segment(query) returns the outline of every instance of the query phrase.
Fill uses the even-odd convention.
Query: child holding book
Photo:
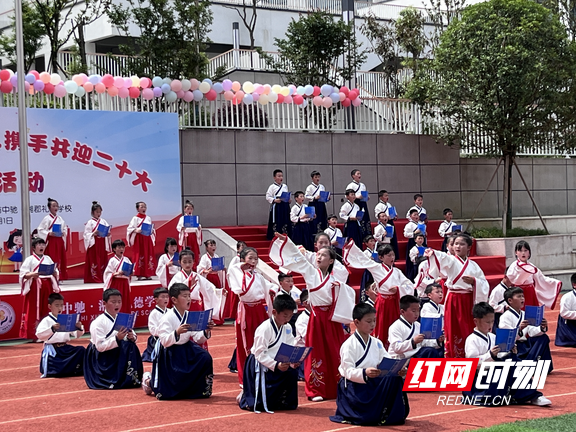
[[[184,206],[184,214],[179,219],[177,226],[177,230],[179,233],[179,250],[189,248],[194,252],[195,256],[200,256],[200,247],[202,243],[202,233],[200,224],[196,227],[184,227],[184,216],[192,216],[194,212],[194,204],[187,199]],[[194,267],[194,271],[196,271],[196,267]]]
[[[503,293],[508,307],[506,311],[501,315],[499,323],[499,328],[504,329],[518,329],[518,335],[516,341],[516,345],[518,353],[518,357],[523,360],[551,360],[549,372],[553,371],[553,365],[549,346],[550,340],[546,333],[548,329],[547,320],[543,317],[540,326],[530,325],[528,320],[525,319],[525,313],[523,310],[525,302],[524,293],[521,288],[515,287]]]
[[[410,264],[408,267],[408,261],[406,268],[406,275],[408,279],[413,280],[416,278],[418,271],[417,258],[423,254],[419,248],[425,248],[425,235],[419,232],[413,236],[414,244],[409,251],[409,256]]]
[[[146,394],[154,394],[158,400],[187,399],[209,398],[212,394],[213,372],[213,360],[210,354],[200,347],[210,338],[213,323],[209,322],[208,327],[201,331],[192,331],[187,321],[190,307],[190,288],[186,285],[179,282],[170,286],[170,295],[173,306],[163,317],[159,324],[158,331],[159,342],[157,353],[154,360],[151,375],[146,372],[142,385]]]
[[[276,169],[273,173],[274,181],[272,185],[270,185],[266,193],[266,199],[270,205],[267,235],[267,240],[273,240],[275,232],[285,233],[291,237],[292,229],[290,218],[290,209],[289,205],[292,200],[284,201],[281,198],[282,194],[289,192],[287,185],[283,183],[283,174],[282,170]]]
[[[390,374],[381,377],[381,372],[378,367],[384,358],[390,358],[381,341],[371,335],[376,325],[376,310],[368,304],[360,303],[354,307],[353,315],[356,332],[345,341],[340,350],[340,356],[341,360],[339,370],[341,377],[338,386],[337,407],[335,415],[329,417],[332,422],[367,426],[372,425],[393,425],[404,424],[409,412],[409,405],[407,395],[402,391],[406,369],[397,374]]]
[[[368,196],[367,188],[364,183],[361,182],[361,172],[357,169],[353,169],[351,172],[352,182],[347,185],[346,190],[352,190],[355,195],[355,204],[358,205],[359,209],[364,212],[363,216],[358,222],[361,229],[361,239],[367,235],[372,234],[370,218],[367,205],[367,201],[369,200],[369,196],[364,197],[363,193]]]
[[[329,236],[330,244],[337,249],[339,249],[338,238],[343,238],[343,235],[341,231],[337,226],[338,220],[337,216],[333,214],[328,216],[328,227],[324,231],[325,234]]]
[[[224,309],[224,319],[236,319],[239,300],[239,297],[231,290],[230,285],[230,281],[228,273],[226,277],[227,287],[227,292]],[[241,252],[248,245],[243,241],[238,241],[236,246],[237,254],[230,262],[228,268],[230,268],[234,265],[238,264],[240,260],[239,256]],[[235,354],[234,356],[234,366],[235,364]],[[232,369],[236,370],[236,366]]]
[[[444,316],[444,305],[440,303],[442,303],[443,297],[443,291],[441,286],[437,283],[432,283],[427,286],[424,293],[430,301],[424,303],[422,307],[420,316],[422,317],[435,318]]]
[[[46,243],[46,255],[50,256],[57,268],[59,273],[59,280],[64,280],[68,279],[67,274],[66,241],[68,232],[68,228],[62,217],[58,215],[59,205],[57,201],[48,197],[48,204],[49,214],[44,217],[37,229],[38,237],[42,238]]]
[[[379,263],[365,256],[350,240],[345,246],[343,252],[343,259],[347,266],[359,269],[365,269],[371,272],[375,282],[378,295],[375,306],[377,313],[377,321],[374,332],[375,337],[381,340],[386,348],[388,345],[388,330],[391,324],[397,320],[400,315],[399,302],[401,297],[414,293],[414,286],[412,282],[408,280],[400,270],[394,267],[395,256],[390,244],[378,248]]]
[[[315,233],[314,228],[314,218],[305,213],[308,206],[304,203],[304,192],[298,191],[294,193],[295,203],[291,210],[290,217],[292,224],[292,233],[291,238],[296,244],[301,245],[308,250],[313,251],[313,237]]]
[[[366,257],[373,260],[379,262],[379,260],[374,258],[375,254],[377,257],[376,246],[376,240],[373,235],[368,235],[363,240],[365,247],[363,252]],[[374,281],[373,277],[369,270],[366,269],[363,274],[361,279],[360,286],[360,301],[366,301],[367,296],[366,294],[367,290]]]
[[[378,223],[374,230],[374,237],[377,241],[378,245],[391,244],[391,237],[389,237],[387,231],[387,227],[391,227],[393,232],[395,233],[393,225],[388,225],[388,217],[385,212],[380,212],[377,217]]]
[[[104,291],[103,298],[105,312],[97,317],[90,325],[90,343],[87,348],[84,363],[84,376],[87,386],[92,389],[118,389],[131,388],[140,386],[143,373],[142,359],[136,343],[137,337],[134,331],[125,327],[114,329],[116,318],[122,307],[122,294],[117,290],[112,288]]]
[[[305,197],[308,201],[308,206],[316,208],[315,209],[316,218],[311,221],[313,234],[323,231],[327,228],[327,214],[325,202],[320,200],[321,198],[321,192],[326,192],[325,187],[320,182],[321,174],[315,170],[311,172],[312,183],[305,189]],[[329,195],[327,201],[331,200]]]
[[[121,312],[126,313],[131,313],[131,286],[130,288],[131,273],[128,273],[122,269],[124,268],[133,266],[132,265],[129,259],[124,256],[125,244],[123,240],[115,240],[112,244],[112,250],[114,254],[110,259],[104,273],[104,288],[105,290],[113,288],[119,291],[123,297],[122,308]]]
[[[453,228],[456,225],[452,221],[453,215],[453,211],[449,208],[444,208],[443,213],[445,219],[440,225],[438,231],[439,235],[444,239],[441,250],[446,253],[447,249],[446,244],[449,236],[452,232]]]
[[[259,272],[255,271],[259,259],[256,249],[247,247],[242,250],[239,263],[230,268],[229,273],[231,290],[240,298],[235,326],[236,330],[236,342],[237,346],[236,355],[239,382],[242,386],[244,367],[254,341],[254,334],[259,325],[270,317],[272,309],[272,302],[270,296],[270,291],[277,292],[277,287],[265,279]]]
[[[280,294],[274,299],[272,317],[259,325],[255,332],[251,353],[246,360],[244,368],[244,380],[243,390],[239,397],[239,405],[241,409],[259,412],[263,410],[269,412],[280,410],[295,410],[298,406],[298,371],[300,363],[286,363],[274,360],[282,344],[294,346],[295,342],[293,331],[289,323],[292,318],[296,303],[289,295]]]
[[[502,406],[502,397],[510,394],[512,403],[517,404],[526,404],[530,403],[537,406],[551,406],[550,400],[544,397],[542,393],[527,386],[527,389],[512,389],[512,384],[515,380],[513,368],[509,370],[507,383],[499,389],[500,385],[499,381],[492,382],[487,389],[479,389],[476,385],[478,374],[484,362],[503,361],[509,358],[515,361],[514,351],[503,357],[500,355],[500,347],[495,344],[496,340],[495,334],[491,332],[494,321],[494,310],[487,302],[480,302],[474,305],[472,312],[475,327],[470,335],[466,338],[465,349],[466,358],[478,358],[479,362],[471,391],[462,392],[465,399],[480,400],[484,406]],[[499,402],[493,405],[494,400]]]
[[[390,326],[388,339],[389,343],[388,352],[392,358],[444,358],[444,334],[437,339],[426,339],[424,334],[420,332],[420,324],[418,321],[420,310],[420,303],[418,299],[412,295],[406,295],[400,299],[400,318]]]
[[[396,231],[394,223],[398,218],[394,208],[389,202],[389,196],[388,191],[384,190],[380,190],[378,194],[379,198],[379,202],[375,207],[375,216],[380,221],[379,214],[383,212],[386,216],[386,220],[385,224],[391,225],[393,228],[393,233],[392,237],[386,238],[390,241],[385,241],[383,236],[383,242],[391,244],[395,253],[395,256],[399,257],[398,247],[398,243]],[[378,240],[379,242],[382,240]],[[375,232],[376,235],[376,229]]]
[[[109,224],[101,217],[102,211],[102,207],[97,201],[93,201],[91,209],[92,218],[86,223],[84,233],[84,243],[86,251],[86,260],[84,266],[84,283],[103,283],[103,274],[108,262],[108,255],[111,251],[111,236]],[[99,231],[104,229],[106,232]]]
[[[212,260],[221,257],[216,252],[217,246],[216,241],[212,239],[209,239],[204,242],[206,253],[202,255],[198,264],[197,271],[200,275],[204,276],[207,280],[213,284],[216,289],[214,292],[218,298],[218,311],[214,310],[214,317],[213,317],[215,324],[220,325],[224,323],[223,317],[227,293],[226,285],[227,283],[226,268],[219,270],[212,270]]]
[[[128,245],[133,248],[134,275],[138,277],[138,280],[144,279],[149,280],[155,273],[156,268],[154,251],[155,239],[156,234],[150,217],[146,215],[147,207],[146,203],[140,201],[136,203],[136,207],[138,214],[132,218],[127,228],[127,235]]]
[[[167,306],[170,300],[169,292],[168,289],[162,287],[154,289],[153,293],[155,304],[155,308],[151,310],[148,319],[148,327],[150,334],[147,344],[147,348],[142,354],[142,362],[152,362],[152,354],[154,351],[155,346],[158,339],[158,333],[160,321],[169,310]]]
[[[555,345],[560,346],[576,347],[576,272],[571,277],[571,284],[573,289],[569,292],[562,296],[560,304],[560,310],[556,332]]]
[[[168,237],[165,242],[164,254],[159,257],[156,273],[163,288],[167,288],[172,278],[180,269],[179,255],[176,255],[178,247],[176,240],[172,237]]]
[[[544,305],[548,308],[553,310],[556,304],[556,301],[562,287],[562,282],[558,280],[545,276],[539,269],[529,262],[531,255],[531,251],[529,243],[522,240],[517,243],[515,247],[515,252],[517,260],[509,266],[506,274],[512,285],[523,289],[525,297],[525,304],[533,306]]]
[[[341,207],[339,217],[345,221],[344,228],[344,236],[348,239],[352,238],[358,247],[362,247],[363,231],[361,223],[356,216],[358,212],[361,211],[359,206],[354,202],[356,195],[353,189],[348,189],[345,191],[346,201]]]
[[[25,259],[20,269],[19,276],[19,281],[21,288],[21,293],[24,297],[23,312],[20,331],[20,337],[27,339],[34,339],[36,326],[40,319],[48,313],[48,298],[51,293],[57,293],[61,291],[58,285],[58,271],[55,267],[52,274],[40,274],[45,266],[49,266],[53,264],[52,258],[45,254],[46,244],[43,238],[37,237],[32,242],[32,255]]]
[[[510,281],[505,275],[500,283],[495,287],[491,291],[488,303],[494,310],[495,317],[494,328],[498,328],[500,316],[506,311],[507,307],[507,303],[504,295],[508,290],[512,288]]]
[[[427,221],[427,214],[426,210],[423,206],[423,195],[418,193],[414,195],[414,204],[408,211],[406,215],[407,220],[408,219],[412,219],[411,216],[411,212],[412,210],[416,210],[418,215],[419,220],[423,221]]]
[[[50,312],[38,325],[36,332],[37,339],[44,342],[44,346],[41,357],[40,367],[41,377],[61,377],[83,375],[83,365],[85,350],[84,346],[74,346],[67,344],[72,338],[80,338],[84,333],[84,327],[80,321],[76,322],[76,330],[71,332],[61,332],[58,317],[62,312],[64,305],[64,297],[59,293],[53,293],[48,296],[48,308]]]

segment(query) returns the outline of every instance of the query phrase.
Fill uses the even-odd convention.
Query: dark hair
[[[304,195],[304,192],[302,191],[297,191],[293,193],[294,198],[300,197],[298,196],[303,195]]]
[[[531,258],[531,249],[529,243],[523,240],[521,240],[516,243],[514,251],[516,252],[519,251],[523,248],[525,248],[529,253],[529,258]]]
[[[243,241],[238,241],[236,245],[236,250],[240,249],[240,247],[247,247],[247,244]]]
[[[183,292],[190,292],[190,288],[185,284],[181,283],[174,283],[169,289],[169,294],[171,298],[176,298]]]
[[[276,312],[280,313],[287,310],[294,311],[297,307],[294,299],[289,295],[284,294],[280,294],[275,297],[273,304],[273,308]]]
[[[195,255],[193,251],[187,248],[187,249],[182,250],[179,255],[180,261],[182,261],[182,257],[183,258],[187,256],[191,256],[193,260],[195,259]]]
[[[435,288],[439,288],[442,289],[441,285],[437,283],[433,283],[428,285],[427,284],[426,290],[425,288],[424,294],[430,294]]]
[[[97,209],[103,210],[102,209],[101,205],[96,201],[94,201],[92,202],[91,211],[92,216]]]
[[[315,170],[311,172],[311,176],[312,178],[317,175],[321,175],[320,174],[317,170]]]
[[[249,252],[254,252],[258,257],[258,253],[256,249],[252,247],[246,247],[241,251],[240,256],[239,255],[241,261],[244,261]]]
[[[359,321],[365,316],[369,314],[374,314],[376,313],[376,309],[372,306],[366,303],[362,302],[359,303],[354,306],[353,311],[353,320],[359,320]]]
[[[177,241],[173,238],[171,237],[167,237],[169,238],[166,238],[164,250],[165,253],[168,253],[168,247],[171,246],[176,246],[178,245]]]
[[[293,278],[293,275],[291,274],[286,274],[282,272],[281,271],[278,275],[278,281],[281,282],[285,279],[289,278]]]
[[[574,284],[572,285],[576,284],[576,273],[574,273],[573,275],[572,273],[571,280],[571,284]]]
[[[337,218],[339,217],[334,214],[330,214],[329,216],[328,214],[327,220],[329,220],[333,218],[339,219]]]
[[[194,210],[194,205],[191,201],[187,200],[186,199],[184,206],[185,209],[187,206],[191,206]]]
[[[351,176],[354,176],[357,172],[361,171],[358,169],[353,169],[351,172]]]
[[[207,246],[212,244],[212,245],[216,246],[216,241],[212,239],[207,239],[209,240],[204,241],[204,244],[207,248]]]
[[[138,201],[138,203],[137,201],[135,205],[136,209],[137,211],[138,209],[140,205],[140,204],[144,204],[146,203],[142,201]]]
[[[120,291],[114,288],[110,288],[103,291],[103,300],[106,304],[109,301],[110,297],[114,296],[118,296],[122,297],[122,295]]]
[[[421,237],[425,239],[425,235],[422,233],[420,232],[414,235],[414,240],[415,240],[419,237]]]
[[[471,247],[473,243],[473,239],[467,234],[463,233],[460,233],[455,236],[455,239],[459,238],[463,238],[468,246]]]
[[[352,189],[346,189],[345,192],[345,196],[348,196],[350,194],[355,194],[356,192]]]
[[[400,309],[403,310],[407,310],[410,306],[410,305],[415,303],[419,305],[419,299],[412,295],[406,295],[400,298]]]
[[[40,237],[37,237],[33,239],[32,242],[31,247],[32,245],[32,249],[34,249],[36,245],[41,244],[46,244],[46,241]]]
[[[273,172],[273,177],[277,177],[275,176],[279,173],[283,173],[283,171],[279,169],[275,169]]]
[[[505,291],[503,296],[506,303],[507,304],[509,304],[509,300],[513,298],[515,294],[516,295],[520,294],[524,295],[524,291],[520,288],[518,287],[511,287],[511,288]]]
[[[445,208],[443,211],[443,215],[446,216],[448,212],[449,213],[453,213],[453,211],[449,208]]]
[[[486,302],[479,302],[473,306],[473,308],[472,312],[473,318],[479,319],[483,318],[489,314],[494,314],[494,310],[492,306],[488,305],[490,304]]]
[[[384,194],[389,193],[385,190],[381,190],[378,192],[378,196],[379,198],[382,197]]]
[[[302,303],[308,300],[309,294],[307,289],[304,289],[300,294],[300,299],[301,303]]]
[[[386,245],[379,246],[377,250],[378,255],[381,256],[387,255],[391,252],[394,252],[394,250],[390,244],[384,244]]]
[[[47,199],[47,204],[49,209],[51,207],[51,203],[56,202],[57,204],[59,203],[55,200],[49,197]]]
[[[16,245],[14,241],[14,238],[19,236],[22,237],[22,231],[21,229],[17,229],[10,233],[7,243],[7,248],[10,249]]]
[[[154,289],[153,293],[153,297],[156,298],[157,298],[162,294],[169,294],[169,292],[167,288],[163,288],[162,287]]]
[[[64,297],[59,293],[51,293],[48,297],[48,303],[49,305],[53,304],[54,301],[59,300],[64,300]]]
[[[418,198],[423,198],[423,195],[418,193],[416,194],[415,194],[413,198],[414,200],[414,201]]]
[[[336,253],[332,247],[324,247],[317,251],[319,252],[322,250],[328,250],[330,257],[330,259],[333,259],[334,261],[328,268],[328,274],[332,272],[334,265],[334,264],[336,261],[337,257]]]
[[[366,245],[370,240],[375,240],[374,236],[370,234],[364,237],[363,241]]]
[[[125,247],[126,245],[124,241],[120,239],[116,239],[112,244],[112,250],[114,250],[118,247],[121,246]]]
[[[317,243],[321,237],[325,236],[326,237],[327,237],[330,242],[330,236],[327,234],[323,232],[320,232],[316,234],[314,239],[314,243]]]
[[[385,214],[383,215],[388,216],[385,211],[381,211],[383,212],[379,212],[377,215],[377,219],[378,218],[380,217],[380,215]]]
[[[418,213],[418,210],[413,208],[413,209],[410,210],[409,213],[410,216],[414,214],[414,213]]]

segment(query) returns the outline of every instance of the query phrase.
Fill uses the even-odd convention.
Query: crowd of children
[[[269,281],[258,269],[258,250],[238,241],[236,258],[224,269],[212,269],[217,256],[215,240],[205,241],[206,253],[200,257],[201,226],[188,227],[184,218],[193,214],[194,206],[187,201],[178,225],[179,239],[166,238],[164,253],[156,263],[153,251],[155,232],[144,202],[136,203],[137,212],[127,229],[128,244],[133,248],[133,264],[124,254],[125,242],[111,239],[108,223],[101,217],[102,207],[94,201],[84,235],[87,253],[85,281],[103,283],[105,312],[90,324],[90,343],[86,349],[66,344],[85,333],[80,322],[70,331],[60,332],[57,320],[64,304],[57,280],[65,278],[65,222],[57,215],[58,203],[49,199],[50,215],[45,217],[32,244],[33,254],[23,262],[20,273],[25,305],[20,336],[44,342],[40,370],[43,377],[84,375],[87,386],[93,389],[116,389],[142,386],[145,392],[160,399],[209,398],[213,390],[213,363],[207,347],[213,327],[228,318],[235,319],[236,347],[230,369],[237,372],[242,390],[237,399],[240,408],[256,411],[292,410],[298,407],[298,378],[305,381],[305,395],[311,400],[337,399],[337,410],[331,421],[367,425],[403,424],[409,412],[408,397],[402,390],[405,367],[397,374],[383,374],[378,367],[386,359],[479,357],[480,363],[508,359],[551,360],[547,320],[532,326],[524,316],[525,305],[554,307],[562,283],[547,277],[530,262],[530,245],[519,241],[515,250],[517,260],[508,269],[500,285],[491,290],[479,265],[469,258],[473,238],[454,228],[451,209],[445,209],[439,235],[445,239],[441,250],[426,248],[426,214],[421,193],[414,196],[415,205],[408,210],[403,235],[408,241],[405,273],[393,266],[398,254],[398,237],[393,222],[399,218],[384,189],[379,192],[375,213],[378,222],[373,233],[367,203],[369,197],[359,170],[354,169],[338,217],[345,222],[343,234],[337,226],[338,216],[326,214],[326,203],[331,198],[320,181],[320,172],[312,171],[312,183],[304,190],[293,193],[295,204],[290,210],[291,197],[280,170],[274,170],[274,182],[265,194],[270,206],[268,236],[272,241],[269,258],[281,269],[277,281]],[[148,279],[156,273],[162,286],[154,291],[156,305],[149,315],[150,338],[142,356],[135,344],[137,337],[132,328],[116,325],[118,313],[130,313],[130,276]],[[576,274],[572,276],[573,291],[562,298],[555,345],[576,346]],[[515,347],[506,354],[495,347],[495,329],[518,329]],[[513,401],[546,406],[551,402],[537,391],[515,391]],[[364,270],[362,300],[356,304],[356,293],[348,284],[348,268]],[[429,339],[421,331],[420,318],[442,319],[443,334]],[[211,311],[212,317],[205,330],[195,331],[189,323],[189,313]],[[287,347],[313,348],[302,361],[286,361],[278,356]],[[473,388],[469,394],[496,396],[500,390]],[[294,287],[293,274],[302,275],[307,289]],[[39,267],[55,263],[52,273],[40,274]],[[152,362],[152,372],[143,374],[142,361]]]

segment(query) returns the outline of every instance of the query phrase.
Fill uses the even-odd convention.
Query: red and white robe
[[[155,234],[154,228],[150,236],[145,236],[135,231],[141,228],[144,223],[152,225],[152,221],[150,217],[144,214],[138,213],[131,221],[127,228],[127,234],[128,246],[133,247],[134,276],[151,278],[155,274],[156,266],[154,256]]]
[[[205,276],[217,289],[216,293],[220,299],[221,308],[220,313],[220,319],[214,323],[218,325],[223,324],[224,315],[225,315],[226,300],[228,292],[227,287],[227,282],[226,269],[211,273],[209,273]],[[205,252],[200,259],[197,269],[198,272],[211,269],[212,265],[211,258],[220,258],[216,253],[212,256]]]
[[[198,260],[199,255],[200,257],[200,248],[202,244],[202,231],[201,226],[197,227],[184,227],[184,214],[179,219],[177,226],[177,229],[179,233],[178,243],[180,251],[187,248],[187,247],[194,252],[195,258],[196,258],[194,263],[193,270],[196,271]]]
[[[118,276],[114,276],[114,274],[122,270],[123,263],[131,264],[130,260],[124,256],[120,259],[114,254],[110,259],[104,273],[104,289],[113,288],[119,290],[122,295],[122,305],[120,313],[131,313],[131,290],[130,283],[131,277],[123,275]]]
[[[42,220],[37,229],[38,233],[38,236],[46,241],[46,246],[44,254],[50,256],[55,264],[56,262],[59,273],[59,280],[64,280],[68,279],[67,274],[67,270],[66,241],[68,232],[68,228],[63,218],[58,215],[54,216],[50,212]],[[52,231],[54,225],[61,225],[62,237],[52,236],[48,234]]]
[[[562,282],[558,280],[545,276],[539,269],[529,262],[524,263],[518,260],[509,265],[506,275],[509,279],[512,285],[523,289],[525,298],[525,305],[537,306],[544,305],[548,308],[554,309],[556,301],[562,287]]]
[[[156,275],[157,275],[162,286],[163,287],[167,288],[172,278],[176,274],[180,271],[180,266],[170,265],[174,263],[173,262],[174,255],[171,255],[167,253],[159,257],[158,264],[156,271]]]
[[[86,223],[83,237],[86,251],[86,258],[84,266],[84,283],[103,283],[103,274],[108,262],[108,255],[111,251],[111,237],[101,237],[97,235],[97,230],[99,225],[110,226],[103,218],[92,218]]]

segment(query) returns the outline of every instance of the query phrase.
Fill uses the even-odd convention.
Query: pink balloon
[[[57,85],[54,90],[54,95],[59,98],[60,98],[64,97],[67,93],[66,89],[61,85]]]
[[[176,92],[177,96],[178,99],[182,99],[184,97],[185,93],[183,90],[180,90]]]
[[[124,86],[125,88],[129,88],[131,87],[133,83],[132,84],[132,79],[130,78],[123,78],[124,82]]]
[[[182,82],[179,80],[173,80],[170,85],[172,90],[175,92],[180,92],[178,91],[182,90]]]
[[[293,102],[293,97],[289,95],[284,97],[284,103],[287,104],[292,104]]]
[[[191,85],[191,86],[190,90],[192,91],[198,89],[199,85],[199,83],[197,79],[192,79],[191,81],[190,79]]]
[[[234,92],[238,92],[241,88],[241,84],[237,81],[234,81],[232,85],[232,89]]]
[[[263,90],[263,94],[267,95],[269,94],[271,90],[271,86],[269,84],[265,84],[263,87],[264,91]]]
[[[284,102],[285,97],[281,94],[278,94],[278,98],[276,102],[277,103],[279,104]]]
[[[322,98],[319,96],[315,96],[313,99],[313,104],[318,107],[322,105]]]
[[[118,90],[118,96],[122,98],[126,98],[129,96],[129,92],[128,88],[124,87],[123,87],[119,89]],[[110,91],[109,89],[109,93],[110,95]]]
[[[262,94],[263,94],[264,90],[264,86],[260,85],[259,85],[257,86],[256,86],[254,91],[253,94],[255,93],[259,95]]]
[[[94,88],[93,84],[89,82],[87,82],[83,84],[83,87],[87,93],[92,92]]]
[[[212,101],[216,100],[217,96],[216,90],[212,89],[208,91],[205,96],[207,100]]]
[[[320,87],[316,86],[314,86],[313,91],[313,96],[315,96],[315,97],[319,95],[320,95],[321,91]]]
[[[123,78],[121,77],[115,77],[114,80],[114,86],[119,89],[124,87],[125,86],[125,82]]]
[[[244,91],[238,90],[235,95],[236,98],[238,102],[241,102],[243,99],[245,95]],[[234,84],[233,85],[234,87]]]
[[[151,85],[151,81],[149,78],[145,77],[144,77],[140,79],[140,86],[142,89],[146,89],[150,87]]]
[[[194,96],[192,92],[190,91],[186,91],[183,97],[184,101],[189,102],[190,102],[194,100]]]
[[[107,89],[109,95],[113,97],[117,96],[119,94],[119,90],[116,86],[112,86]]]
[[[80,74],[79,75],[80,79],[81,77],[82,83],[82,84],[86,83],[88,80],[88,76],[86,74],[82,73]]]
[[[130,98],[138,98],[140,95],[140,90],[136,87],[130,87],[129,90],[129,94]]]
[[[322,106],[326,108],[330,108],[331,107],[333,103],[330,97],[324,97],[322,101]]]
[[[97,93],[101,94],[105,92],[106,88],[105,84],[101,82],[95,85],[95,89]]]
[[[345,94],[346,96],[348,95],[350,90],[345,86],[344,86],[340,88],[340,92]]]
[[[40,75],[36,70],[33,70],[29,72],[30,74],[35,75],[33,76],[37,79],[35,80],[38,80]]]
[[[343,92],[339,92],[339,96],[340,102],[344,101],[346,98],[346,94]]]
[[[231,91],[226,91],[224,94],[224,96],[225,100],[229,101],[233,100],[234,96],[234,93]]]
[[[105,87],[110,87],[114,85],[114,78],[113,76],[109,74],[105,74],[102,78],[102,85],[103,83]]]
[[[152,89],[148,88],[144,88],[142,91],[142,97],[146,100],[150,100],[154,98],[154,94]],[[142,81],[141,82],[142,84]]]
[[[360,106],[361,104],[361,99],[359,98],[354,98],[356,99],[352,100],[352,105],[356,107]]]
[[[72,79],[78,86],[81,86],[83,84],[82,79],[79,75],[74,75]]]
[[[344,107],[349,107],[351,104],[351,100],[347,98],[341,102]]]

